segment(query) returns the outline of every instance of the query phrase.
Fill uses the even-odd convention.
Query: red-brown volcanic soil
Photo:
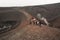
[[[9,32],[8,32],[2,36],[1,35],[0,40],[60,40],[60,29],[56,28],[54,28],[47,26],[43,25],[41,26],[29,24],[25,23],[27,22],[25,21],[23,22],[22,22],[20,26],[17,28]],[[23,26],[23,24],[24,24],[24,25]]]
[[[22,20],[20,25],[19,24],[18,27],[12,30],[2,34],[0,34],[0,40],[60,40],[60,17],[57,18],[58,18],[52,21],[51,21],[51,24],[53,24],[53,26],[42,25],[42,26],[39,26],[34,24],[32,25],[32,24],[29,24],[29,21],[31,17],[30,15],[25,15],[25,14],[24,15],[28,18],[26,20]],[[56,13],[58,12],[58,14],[60,14],[60,11],[57,11],[55,10],[55,8],[58,10],[57,8],[60,8],[58,7],[59,5],[58,6],[57,5],[52,6],[50,5],[50,6],[45,6],[45,7],[44,6],[41,6],[42,8],[45,8],[46,7],[48,9],[48,12],[45,12],[46,10],[45,9],[41,9],[41,10],[45,10],[45,11],[41,11],[41,12],[43,12],[43,15],[45,15],[44,13],[48,14],[48,12],[51,12],[51,15],[50,14],[48,15],[49,17],[47,19],[49,18],[49,19],[51,19],[51,15],[52,15],[52,13],[54,13],[56,11]],[[38,9],[39,9],[40,12],[40,9],[38,8],[38,9],[34,9],[34,10],[33,9],[32,10],[30,10],[31,12],[28,12],[28,13],[31,13],[32,15],[34,15],[34,13],[37,13],[34,11],[35,10],[38,11]],[[54,16],[52,16],[53,18],[52,19],[55,17],[56,14]],[[25,17],[23,18],[24,19]],[[53,10],[52,9],[53,8]],[[29,10],[27,9],[29,11]],[[53,12],[53,11],[55,11]],[[37,8],[37,7],[36,7]],[[4,9],[4,8],[3,8]],[[60,10],[60,9],[59,9]],[[32,11],[33,10],[33,11]],[[26,11],[27,12],[27,11]],[[34,12],[34,13],[33,13]],[[33,14],[32,14],[33,13]],[[46,15],[47,16],[47,15]],[[49,15],[50,15],[50,16]],[[35,17],[35,16],[34,16]],[[50,17],[50,18],[49,18]],[[55,27],[56,26],[56,27]]]

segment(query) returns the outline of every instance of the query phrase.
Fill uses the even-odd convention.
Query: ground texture
[[[13,12],[14,11],[14,14],[16,10],[22,13],[26,16],[27,19],[26,20],[22,20],[20,25],[17,26],[15,29],[12,30],[2,34],[0,34],[0,40],[60,40],[60,16],[57,15],[60,15],[60,4],[56,4],[56,5],[47,5],[47,6],[40,6],[38,7],[38,6],[37,7],[31,7],[29,8],[29,7],[25,7],[25,9],[24,8],[20,8],[25,10],[25,12],[23,11],[22,12],[20,10],[18,10],[19,8],[14,8]],[[50,21],[51,24],[54,26],[47,26],[47,25],[38,26],[38,25],[32,25],[32,24],[29,24],[30,19],[32,16],[36,18],[36,14],[39,13],[43,14],[44,17],[46,17],[48,19],[48,21]],[[5,9],[3,8],[3,10],[2,10],[2,8],[0,8],[1,10],[0,11],[1,11],[0,13],[2,12],[3,13],[4,13],[3,10],[6,12]],[[6,8],[7,10],[9,9],[10,10],[11,9],[11,11],[9,12],[10,13],[12,10],[11,8],[8,8],[8,9]],[[17,18],[21,20],[22,19],[22,15],[20,16],[21,18]],[[58,16],[55,20],[55,17]],[[25,18],[24,16],[23,19]],[[8,16],[7,18],[9,18]],[[31,15],[28,15],[31,14]],[[17,9],[15,10],[15,9]],[[47,15],[47,14],[49,14]],[[50,19],[52,19],[50,20]],[[1,10],[2,10],[2,11]],[[14,10],[15,10],[15,11]],[[7,15],[7,14],[6,14]],[[12,15],[12,14],[11,15]],[[1,15],[0,15],[1,16]],[[10,17],[11,18],[11,17]],[[4,19],[5,20],[5,19]],[[52,21],[51,21],[52,20]]]
[[[25,23],[21,23],[21,25],[17,28],[9,32],[8,32],[2,36],[0,36],[0,40],[60,40],[60,29],[56,28],[49,27],[44,25],[40,26],[36,25],[26,24],[26,21],[23,22]],[[23,26],[23,24],[24,24],[24,25]]]

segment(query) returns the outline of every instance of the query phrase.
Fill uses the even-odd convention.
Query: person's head
[[[43,18],[42,17],[42,16],[39,12],[37,15],[38,20],[39,19]]]

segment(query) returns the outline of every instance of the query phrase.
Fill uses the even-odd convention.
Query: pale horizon
[[[38,1],[34,0],[0,0],[0,7],[8,7],[19,6],[17,7],[29,6],[40,5],[51,4],[56,3],[60,3],[60,0],[36,0]]]

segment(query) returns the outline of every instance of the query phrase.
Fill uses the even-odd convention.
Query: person
[[[36,24],[36,19],[32,17],[30,20],[30,24]]]
[[[43,24],[43,22],[42,22],[43,20],[46,25],[50,25],[49,24],[46,18],[44,17],[39,13],[37,15],[38,20],[39,18],[40,24]]]
[[[30,20],[30,24],[34,25],[32,24],[37,25],[39,24],[39,21],[35,18],[33,16]]]

